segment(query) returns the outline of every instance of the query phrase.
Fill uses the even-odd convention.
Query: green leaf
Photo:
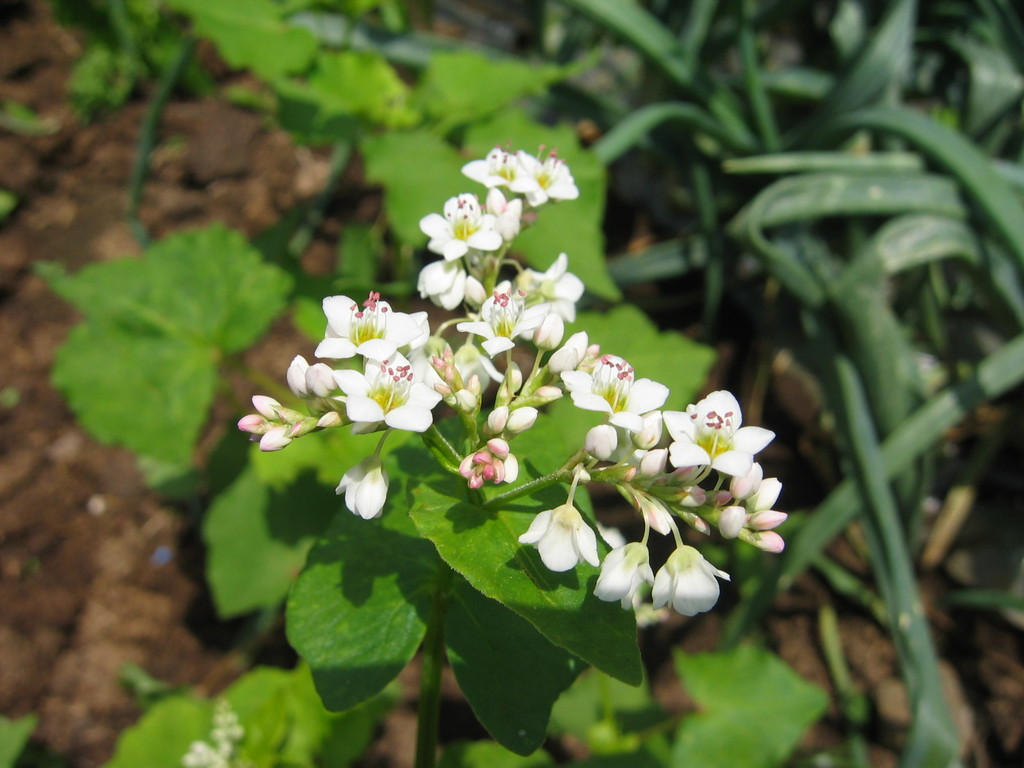
[[[437,768],[547,768],[554,765],[553,759],[545,752],[539,751],[529,756],[523,756],[513,753],[496,743],[484,741],[475,742],[457,742],[447,745]]]
[[[568,69],[549,64],[542,65],[514,59],[491,59],[474,52],[463,50],[437,53],[433,56],[416,89],[415,97],[422,110],[438,122],[437,133],[444,135],[452,128],[461,124],[479,121],[524,96],[543,92],[553,83],[568,75]]]
[[[741,646],[731,651],[690,655],[677,652],[675,659],[678,672],[690,694],[698,703],[699,711],[683,719],[676,736],[672,765],[682,768],[718,767],[723,765],[764,768],[781,765],[790,754],[805,730],[824,713],[828,702],[824,692],[800,678],[785,663],[766,651],[752,646]]]
[[[318,691],[329,710],[345,710],[379,693],[413,657],[424,636],[439,560],[430,544],[417,537],[408,518],[396,508],[402,496],[393,489],[381,520],[366,521],[343,510],[309,553],[307,564],[290,592],[287,609],[287,632],[289,641],[310,666]]]
[[[282,602],[303,565],[315,538],[322,533],[334,515],[348,512],[330,487],[326,488],[307,473],[286,488],[274,489],[260,482],[255,469],[248,467],[211,505],[203,522],[203,537],[207,547],[207,577],[218,613],[223,618],[230,618],[260,608],[272,607]]]
[[[480,721],[503,746],[521,755],[528,755],[539,747],[545,739],[551,707],[561,692],[569,686],[582,667],[581,662],[548,641],[528,622],[496,601],[485,596],[460,578],[455,585],[452,601],[445,621],[445,634],[451,666],[459,685]]]
[[[605,259],[602,227],[606,192],[606,172],[597,155],[580,147],[578,139],[572,129],[564,125],[550,126],[535,122],[519,110],[509,109],[503,111],[490,120],[472,125],[467,129],[463,158],[482,158],[497,145],[515,150],[521,149],[534,154],[541,148],[553,149],[569,167],[580,193],[578,199],[545,204],[538,212],[537,223],[523,231],[513,244],[513,251],[522,255],[530,265],[537,269],[547,269],[562,251],[569,256],[570,270],[581,278],[589,291],[603,298],[615,300],[620,297],[619,291],[608,274]],[[443,201],[435,204],[438,211]]]
[[[113,758],[106,764],[104,768],[137,768],[142,765],[151,768],[180,768],[183,756],[187,753],[192,742],[208,738],[212,726],[213,706],[212,702],[189,696],[175,696],[159,702],[152,707],[137,724],[124,731],[118,741]]]
[[[240,351],[256,341],[283,307],[291,280],[280,270],[264,263],[240,234],[219,226],[174,235],[150,247],[141,259],[126,259],[89,266],[70,277],[53,263],[38,268],[59,295],[72,302],[86,315],[85,321],[74,329],[58,353],[52,378],[85,427],[98,438],[171,463],[187,463],[211,403],[218,378],[217,363],[226,354]]]
[[[418,120],[418,114],[407,106],[408,89],[391,65],[379,55],[366,52],[343,51],[324,53],[317,57],[314,68],[302,81],[278,79],[273,86],[279,98],[279,117],[284,128],[296,134],[305,142],[331,141],[352,136],[359,122],[393,128],[411,125]]]
[[[461,168],[466,162],[455,149],[433,134],[423,130],[403,132],[391,132],[367,138],[362,147],[366,162],[367,179],[384,185],[386,208],[391,225],[398,237],[407,245],[420,246],[425,244],[426,237],[419,228],[419,221],[429,213],[440,213],[446,200],[461,193],[474,190],[476,184],[461,174]]]
[[[551,730],[555,735],[570,734],[585,742],[590,742],[595,731],[611,714],[619,729],[626,733],[640,731],[651,727],[665,718],[664,713],[653,698],[646,684],[637,687],[628,685],[592,669],[580,675],[575,682],[557,701],[552,711]]]
[[[18,205],[18,197],[10,191],[0,188],[0,222],[3,222]]]
[[[590,343],[600,344],[602,352],[617,355],[627,359],[636,372],[637,378],[649,378],[670,386],[671,393],[665,405],[666,409],[682,409],[694,401],[701,388],[705,383],[715,356],[714,349],[689,339],[674,331],[659,331],[656,325],[639,309],[631,305],[622,305],[602,313],[581,313],[571,330],[586,330]]]
[[[284,74],[301,72],[310,64],[317,49],[316,38],[307,30],[287,24],[283,17],[284,6],[269,0],[233,0],[228,3],[212,3],[205,0],[170,0],[169,5],[191,17],[197,33],[212,40],[225,60],[233,67],[252,69],[256,74],[268,79]]]
[[[534,516],[545,507],[535,504],[525,508],[514,502],[499,512],[490,512],[424,483],[413,489],[414,502],[410,513],[420,533],[434,543],[439,554],[476,589],[501,603],[529,621],[550,641],[591,664],[628,683],[637,684],[642,680],[634,617],[616,604],[603,602],[592,595],[592,582],[596,580],[597,569],[584,563],[565,573],[553,573],[542,564],[535,550],[519,544],[518,537],[526,531]]]
[[[14,768],[17,759],[24,749],[29,740],[38,720],[36,715],[30,714],[16,720],[12,720],[0,715],[0,768]]]

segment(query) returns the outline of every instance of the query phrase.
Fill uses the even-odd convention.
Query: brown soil
[[[46,259],[76,269],[88,263],[139,252],[126,222],[127,189],[146,100],[141,97],[91,125],[80,125],[68,109],[64,84],[81,45],[75,35],[57,26],[43,0],[0,1],[0,98],[25,103],[61,127],[51,136],[28,137],[0,131],[0,188],[15,192],[21,205],[0,229],[0,391],[0,421],[6,438],[0,449],[0,713],[15,718],[35,711],[41,717],[34,741],[66,757],[71,768],[101,765],[110,755],[118,733],[136,720],[140,709],[119,678],[124,664],[136,664],[158,679],[214,692],[241,671],[223,638],[231,636],[213,618],[201,576],[202,554],[192,517],[147,489],[129,453],[99,445],[82,431],[48,378],[54,354],[77,317],[32,271],[32,263]],[[141,216],[154,235],[218,220],[251,235],[271,224],[297,202],[315,194],[326,173],[326,158],[292,143],[285,134],[267,129],[258,116],[218,101],[178,99],[167,106]],[[948,583],[936,574],[922,585],[944,659],[950,700],[966,737],[965,756],[973,766],[1019,765],[1024,750],[1024,673],[1021,632],[994,615],[947,612],[935,606]],[[804,677],[831,691],[833,687],[819,647],[816,619],[821,605],[836,603],[842,640],[857,688],[871,698],[876,713],[869,727],[873,765],[892,765],[906,717],[893,647],[874,620],[834,596],[817,580],[808,576],[780,600],[763,629],[770,645]],[[670,674],[669,648],[713,649],[722,617],[715,613],[692,622],[675,621],[645,632],[657,695],[671,709],[686,706],[685,696]],[[401,708],[387,720],[373,749],[373,765],[408,766],[413,719],[409,708]],[[806,747],[820,750],[840,744],[845,736],[835,703],[828,717],[808,734]],[[310,249],[311,262],[332,252],[331,234],[348,211],[334,214]],[[454,737],[464,716],[453,690],[447,736]],[[795,467],[796,453],[776,456]],[[849,553],[848,563],[863,569],[858,556]]]

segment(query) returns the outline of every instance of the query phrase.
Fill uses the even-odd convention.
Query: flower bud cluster
[[[714,392],[684,411],[664,410],[670,391],[664,384],[640,376],[628,361],[591,343],[585,330],[564,337],[585,289],[562,252],[544,272],[523,266],[508,256],[513,239],[534,222],[542,205],[579,196],[570,171],[553,151],[542,157],[497,149],[463,167],[464,174],[488,188],[484,204],[471,192],[458,195],[419,222],[429,250],[441,258],[423,267],[417,284],[422,297],[459,314],[432,331],[426,312],[398,313],[374,291],[362,303],[345,296],[330,296],[322,302],[328,325],[315,355],[334,364],[294,359],[285,377],[293,394],[305,404],[308,416],[261,395],[252,400],[257,411],[238,422],[266,450],[279,450],[295,438],[327,428],[350,425],[354,433],[384,432],[375,452],[345,472],[337,488],[350,512],[369,520],[383,514],[390,482],[380,454],[385,438],[394,428],[423,433],[426,447],[473,492],[487,485],[513,485],[520,477],[520,461],[514,452],[515,438],[539,424],[540,408],[567,395],[577,408],[603,415],[602,422],[579,437],[579,450],[553,475],[502,493],[510,499],[554,483],[570,483],[566,503],[540,512],[518,541],[536,547],[543,563],[553,571],[567,571],[582,562],[601,568],[594,590],[599,598],[635,608],[649,586],[655,610],[669,605],[686,616],[710,609],[719,598],[719,580],[730,578],[682,540],[679,521],[705,536],[717,529],[724,538],[741,540],[769,552],[781,552],[784,540],[773,530],[787,518],[773,508],[782,486],[776,478],[766,478],[754,458],[775,436],[761,427],[743,426],[739,402],[727,391]],[[601,562],[596,533],[573,502],[577,488],[590,482],[611,483],[634,508],[645,526],[642,541],[617,544]],[[433,409],[442,402],[456,414],[464,436],[453,445],[433,427]],[[657,571],[652,567],[648,542],[650,531],[675,537],[676,550]]]
[[[251,763],[241,761],[235,757],[237,746],[244,738],[245,732],[239,721],[238,717],[231,709],[226,700],[220,699],[215,706],[213,725],[208,741],[196,741],[192,742],[187,753],[182,757],[181,764],[186,768],[248,768]]]

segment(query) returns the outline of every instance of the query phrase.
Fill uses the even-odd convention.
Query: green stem
[[[150,155],[155,145],[157,128],[162,111],[189,61],[196,42],[194,37],[186,36],[181,42],[170,65],[164,72],[160,80],[158,90],[149,106],[141,127],[136,157],[129,184],[129,202],[127,215],[130,227],[137,241],[143,246],[150,244],[150,236],[145,226],[138,217],[144,183],[147,175]]]
[[[434,593],[427,627],[422,647],[419,698],[417,713],[417,730],[415,760],[415,768],[432,768],[436,765],[441,689],[441,676],[444,664],[445,646],[443,627],[445,617],[450,600],[454,571],[446,564],[442,563]]]
[[[438,429],[434,423],[422,435],[425,444],[446,469],[457,474],[461,459],[455,449]]]

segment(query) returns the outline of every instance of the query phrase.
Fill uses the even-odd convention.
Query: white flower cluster
[[[237,716],[231,709],[227,701],[220,699],[215,706],[213,725],[208,741],[196,741],[191,744],[188,751],[183,757],[181,763],[184,768],[250,768],[250,763],[238,760],[235,756],[236,747],[244,737],[244,731]]]
[[[561,253],[544,272],[522,266],[507,255],[514,238],[535,220],[537,208],[549,202],[576,198],[579,194],[568,168],[553,152],[542,158],[496,148],[483,159],[467,163],[463,173],[489,188],[484,206],[468,192],[447,200],[441,213],[420,220],[430,250],[441,258],[422,269],[418,283],[421,296],[450,311],[460,307],[461,314],[431,331],[426,312],[398,313],[374,291],[362,303],[342,295],[324,299],[327,328],[315,354],[341,368],[296,357],[286,373],[291,392],[306,402],[307,415],[262,395],[252,399],[258,413],[243,417],[238,426],[258,439],[263,450],[277,450],[309,432],[347,425],[357,432],[384,432],[375,452],[345,472],[337,489],[351,512],[367,519],[380,516],[386,503],[389,481],[379,453],[391,429],[420,432],[442,465],[461,476],[472,490],[488,484],[515,484],[521,465],[511,446],[516,436],[535,426],[540,408],[567,393],[578,408],[605,414],[604,422],[580,437],[580,449],[549,482],[571,482],[565,504],[540,512],[518,541],[537,546],[542,562],[553,571],[567,571],[582,561],[601,567],[594,594],[628,608],[638,605],[644,585],[651,585],[654,609],[670,605],[685,616],[710,609],[719,598],[719,580],[729,578],[681,540],[678,519],[705,535],[716,526],[725,538],[739,538],[769,552],[782,551],[783,541],[774,530],[787,516],[772,509],[782,485],[774,478],[765,479],[753,456],[775,437],[768,429],[742,425],[740,406],[732,394],[718,390],[685,411],[662,411],[670,392],[664,384],[636,376],[632,365],[590,343],[585,330],[563,340],[566,322],[573,322],[584,287]],[[645,521],[643,540],[616,545],[601,564],[596,534],[573,503],[577,486],[593,481],[613,484]],[[433,408],[442,401],[455,411],[464,428],[464,443],[453,447],[433,427]],[[655,575],[647,546],[650,530],[675,536],[676,550]],[[526,376],[512,354],[529,339],[534,362]],[[717,483],[707,492],[700,485],[713,476]],[[446,336],[452,328],[463,335],[456,342]]]

